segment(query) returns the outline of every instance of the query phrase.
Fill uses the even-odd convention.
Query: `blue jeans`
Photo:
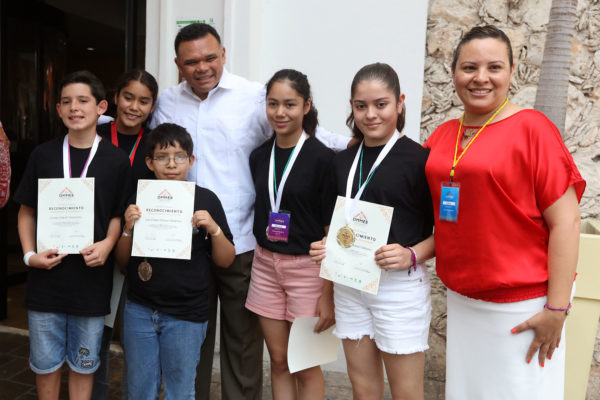
[[[81,374],[93,374],[99,366],[99,354],[104,323],[104,317],[83,317],[60,313],[50,313],[28,310],[28,318],[30,337],[30,367],[35,374],[49,374],[59,369],[66,360],[71,370]]]
[[[124,318],[124,338],[127,363],[128,385],[128,394],[131,399],[142,400],[157,400],[162,377],[164,381],[164,388],[167,400],[194,400],[195,396],[194,388],[196,368],[200,360],[200,348],[205,338],[207,322],[194,322],[182,320],[127,300],[125,307]]]

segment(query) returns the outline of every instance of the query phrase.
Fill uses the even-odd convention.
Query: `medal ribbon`
[[[351,197],[351,193],[353,182],[359,159],[361,159],[361,171],[362,169],[362,154],[364,139],[360,144],[352,165],[349,172],[346,188],[346,197],[347,201],[345,207],[345,215],[346,225],[350,224],[352,215],[365,188],[370,181],[373,174],[376,169],[381,163],[387,155],[400,136],[399,132],[396,130],[393,135],[388,141],[376,159],[369,172],[367,180],[361,185],[359,184],[359,188],[354,198]]]
[[[269,175],[268,186],[270,203],[272,212],[278,213],[282,198],[283,189],[294,163],[307,137],[307,133],[303,132],[302,133],[286,164],[279,186],[279,191],[276,186],[275,159],[275,152],[276,140],[274,141],[270,158],[269,169]]]
[[[450,174],[450,182],[452,182],[454,176],[455,168],[464,155],[478,136],[484,129],[499,113],[509,101],[508,96],[502,105],[501,105],[487,121],[477,132],[467,145],[458,157],[457,159],[459,141],[460,141],[462,126],[463,126],[464,112],[462,114],[458,131],[454,155],[453,162]]]
[[[71,166],[70,149],[68,141],[68,134],[64,136],[63,145],[63,172],[65,178],[71,178]],[[96,133],[93,144],[80,176],[80,178],[86,177],[88,168],[95,155],[99,145],[100,139],[99,135]]]
[[[132,166],[139,143],[143,134],[143,127],[140,127],[140,131],[139,131],[137,139],[134,145],[129,154],[130,164]],[[118,147],[118,137],[116,124],[114,121],[111,125],[111,141],[114,146]]]

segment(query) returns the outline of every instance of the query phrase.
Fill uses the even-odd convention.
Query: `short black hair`
[[[209,34],[215,37],[220,47],[221,43],[221,40],[219,35],[215,28],[210,25],[203,23],[194,23],[184,27],[177,33],[174,44],[175,52],[178,57],[178,50],[179,46],[182,42],[191,41],[202,38]]]
[[[157,145],[161,149],[166,148],[169,146],[174,146],[178,143],[182,149],[186,152],[188,156],[191,156],[193,152],[193,141],[186,129],[179,125],[171,123],[164,123],[159,125],[151,131],[148,137],[146,145],[147,151],[147,156],[151,158],[154,156],[154,152]]]
[[[62,95],[62,91],[64,87],[70,84],[78,83],[82,83],[88,85],[93,96],[96,100],[96,104],[103,100],[105,100],[106,94],[104,86],[100,80],[92,73],[86,70],[81,70],[72,72],[66,75],[61,82],[58,88],[58,96],[59,102]]]
[[[512,68],[513,64],[513,53],[510,40],[505,33],[494,25],[485,25],[471,28],[460,40],[454,52],[451,67],[452,71],[455,71],[458,58],[463,45],[475,39],[480,39],[493,38],[501,41],[506,45],[510,67]]]

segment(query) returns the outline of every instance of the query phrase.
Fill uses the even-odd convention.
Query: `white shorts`
[[[529,364],[526,363],[526,353],[534,337],[534,331],[530,330],[517,334],[511,334],[511,329],[542,310],[546,301],[546,296],[517,302],[505,303],[496,303],[468,298],[448,289],[447,294],[447,343],[446,366],[446,400],[478,399],[489,400],[519,399],[536,400],[564,400],[564,382],[565,346],[564,329],[559,347],[554,352],[551,360],[546,360],[544,368],[539,365],[537,352]]]
[[[426,268],[422,265],[418,265],[417,270],[408,275],[407,270],[391,271],[382,271],[378,294],[374,295],[336,283],[334,285],[334,293],[336,324],[334,333],[338,338],[357,340],[366,335],[373,339],[378,349],[384,352],[394,354],[410,354],[424,351],[428,349],[428,337],[431,315],[431,305],[429,280]]]

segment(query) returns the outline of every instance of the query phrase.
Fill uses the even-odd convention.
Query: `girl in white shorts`
[[[346,122],[360,143],[336,155],[333,162],[333,184],[338,195],[346,196],[348,202],[357,199],[394,208],[387,244],[378,249],[373,256],[382,273],[377,296],[334,282],[334,295],[336,322],[335,334],[342,339],[349,374],[355,398],[362,399],[382,398],[384,387],[383,365],[385,367],[393,399],[423,399],[424,352],[428,347],[427,343],[431,309],[429,281],[425,267],[422,262],[433,256],[434,250],[432,233],[433,221],[431,198],[424,172],[429,151],[402,134],[405,118],[404,94],[401,94],[399,80],[394,70],[387,64],[376,63],[363,67],[355,76],[351,86],[351,112]],[[325,239],[312,243],[310,254],[316,262],[325,258]]]

